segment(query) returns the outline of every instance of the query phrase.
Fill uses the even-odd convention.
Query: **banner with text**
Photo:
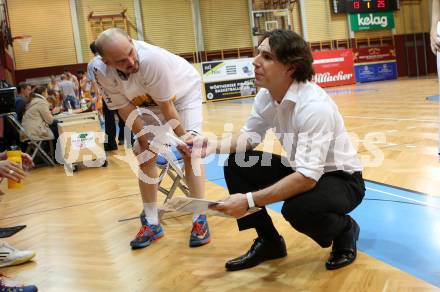
[[[235,80],[231,80],[215,82],[205,83],[205,87],[206,97],[209,101],[215,100],[219,100],[232,98],[252,96],[256,94],[255,78],[249,78],[247,79]]]
[[[222,81],[229,80],[233,80],[249,78],[254,78],[253,58],[243,58],[241,59],[234,59],[219,61],[202,62],[202,68],[203,80],[205,83]]]
[[[375,81],[396,79],[397,77],[396,55],[394,46],[387,46],[383,47],[357,48],[353,49],[355,65],[355,76],[357,82],[368,82]]]
[[[369,63],[373,62],[394,61],[396,60],[396,51],[394,46],[384,46],[382,47],[357,48],[353,48],[354,60],[355,64]]]
[[[355,68],[356,77],[356,81],[361,82],[368,82],[375,81],[388,80],[397,79],[397,69],[396,62],[386,62],[382,63],[373,63],[360,65],[356,65]]]
[[[350,19],[351,29],[354,31],[369,30],[373,30],[392,29],[395,27],[393,11],[389,12],[364,13],[354,14],[350,14]]]
[[[256,94],[255,78],[253,62],[253,58],[242,58],[240,59],[234,59],[219,61],[204,62],[201,64],[202,68],[202,73],[206,96],[208,101],[251,96]]]
[[[332,50],[316,52],[312,52],[314,60],[313,66],[316,73],[313,79],[317,84],[323,87],[354,84],[355,82],[354,69],[353,54],[351,49],[344,49],[342,50]]]

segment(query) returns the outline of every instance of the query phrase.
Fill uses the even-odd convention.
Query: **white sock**
[[[158,212],[157,207],[157,203],[143,203],[144,207],[144,210],[146,218],[149,224],[151,224],[155,225],[159,224]]]

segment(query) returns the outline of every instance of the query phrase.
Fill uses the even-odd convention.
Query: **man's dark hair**
[[[55,91],[52,89],[48,89],[48,91],[47,91],[49,96],[55,96]]]
[[[91,42],[89,47],[90,47],[91,52],[95,55],[99,52],[98,51],[95,41],[94,41],[92,42]]]
[[[272,52],[276,57],[277,60],[283,64],[288,65],[293,65],[295,69],[292,75],[292,79],[301,82],[310,81],[315,73],[312,65],[313,63],[313,59],[310,48],[301,36],[294,32],[287,30],[276,29],[265,33],[261,39],[260,44],[264,39],[268,38],[270,47]]]
[[[17,87],[17,90],[19,94],[22,93],[23,90],[28,86],[30,86],[30,84],[24,82],[20,82]]]
[[[42,93],[46,91],[47,89],[47,87],[46,86],[38,85],[40,86],[36,86],[33,91],[33,93],[36,93],[42,95]]]

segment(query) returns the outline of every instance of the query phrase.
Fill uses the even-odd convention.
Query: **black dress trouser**
[[[350,218],[347,214],[360,204],[365,194],[365,187],[361,172],[351,174],[341,171],[327,172],[320,178],[315,187],[311,190],[288,199],[284,203],[282,209],[282,215],[296,230],[307,235],[322,247],[329,247],[335,237],[342,233],[349,223]],[[274,154],[258,151],[248,151],[244,153],[231,154],[225,163],[224,172],[227,185],[230,194],[252,192],[262,189],[275,183],[284,177],[294,172],[285,158]],[[271,218],[264,207],[260,211],[237,220],[240,230],[270,225],[274,228]]]
[[[118,114],[119,121],[118,122],[119,131],[118,138],[119,141],[124,141],[125,124],[123,120],[119,115],[117,111],[108,109],[107,105],[103,101],[103,110],[105,125],[105,133],[107,136],[107,141],[104,146],[105,146],[105,150],[114,150],[118,149],[116,141],[116,132],[115,113]]]

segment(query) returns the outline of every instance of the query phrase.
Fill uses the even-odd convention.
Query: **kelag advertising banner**
[[[332,50],[316,52],[312,52],[314,60],[313,66],[316,73],[313,79],[317,84],[323,87],[354,84],[355,82],[354,69],[353,54],[351,49],[344,49],[342,50]]]
[[[393,11],[387,12],[365,13],[350,14],[350,21],[352,31],[371,30],[376,30],[391,29],[395,27]]]
[[[206,96],[207,100],[216,100],[239,97],[251,96],[256,94],[255,79],[254,68],[252,63],[254,58],[242,58],[240,59],[235,59],[219,61],[203,62],[202,65],[203,80],[205,87]]]

